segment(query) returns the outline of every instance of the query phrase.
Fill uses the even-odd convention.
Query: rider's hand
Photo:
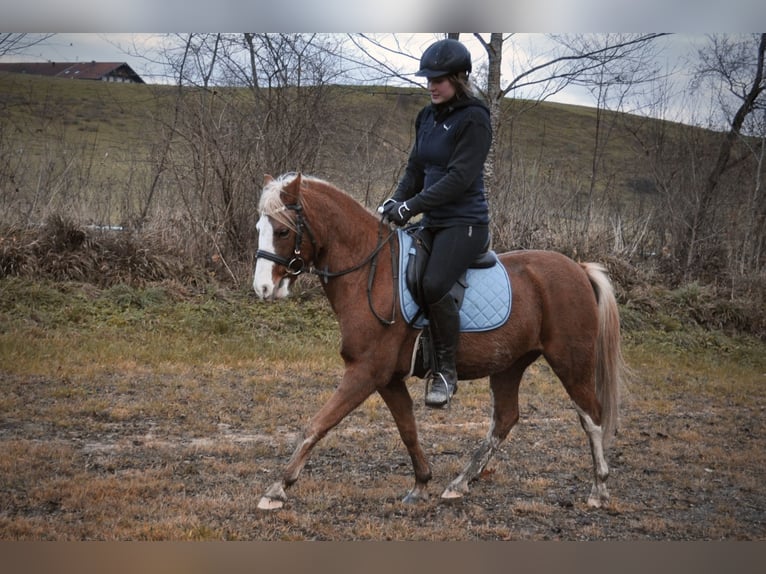
[[[387,220],[395,224],[401,226],[405,225],[413,215],[406,202],[402,202],[392,199],[387,199],[379,209]]]

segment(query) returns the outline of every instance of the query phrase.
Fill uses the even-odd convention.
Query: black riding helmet
[[[438,77],[461,72],[470,73],[472,68],[470,51],[458,40],[450,39],[444,39],[431,44],[424,52],[420,60],[420,69],[415,75],[430,78]]]

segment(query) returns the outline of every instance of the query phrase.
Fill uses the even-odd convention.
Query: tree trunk
[[[490,202],[497,191],[497,171],[496,158],[497,144],[500,125],[500,106],[504,94],[501,85],[501,71],[503,38],[502,33],[491,33],[490,42],[486,47],[488,54],[488,66],[487,87],[486,91],[493,134],[492,142],[485,165],[485,181],[487,198]]]

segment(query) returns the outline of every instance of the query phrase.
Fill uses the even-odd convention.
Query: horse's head
[[[300,174],[287,174],[276,179],[266,174],[259,205],[259,219],[256,227],[259,235],[253,284],[256,294],[262,299],[276,299],[288,297],[290,280],[306,270],[314,251],[313,237],[304,217],[301,201],[301,190],[302,178]]]

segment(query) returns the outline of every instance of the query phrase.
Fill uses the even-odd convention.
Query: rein
[[[368,277],[367,290],[368,305],[374,316],[384,325],[391,325],[395,323],[397,296],[397,270],[396,251],[392,239],[396,231],[391,229],[385,238],[381,232],[383,227],[382,220],[378,228],[377,244],[373,251],[360,262],[348,268],[338,271],[329,271],[326,265],[323,270],[312,265],[306,266],[306,262],[301,256],[301,246],[304,230],[308,235],[315,255],[318,251],[315,237],[303,214],[303,207],[299,204],[284,205],[284,209],[295,211],[296,240],[292,258],[288,259],[267,251],[256,250],[256,259],[263,258],[285,267],[288,274],[295,277],[305,272],[318,276],[326,285],[331,279],[355,272],[370,264],[370,272]],[[393,301],[390,320],[380,316],[373,306],[372,297],[372,289],[376,273],[378,260],[377,256],[386,244],[389,244],[392,263]]]

